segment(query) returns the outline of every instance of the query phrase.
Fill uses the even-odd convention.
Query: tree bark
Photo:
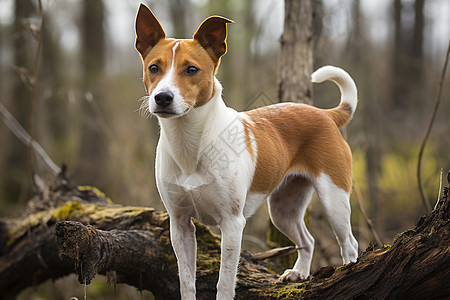
[[[12,95],[7,99],[8,94],[2,90],[2,101],[5,105],[9,106],[12,113],[23,126],[28,129],[30,125],[29,123],[32,79],[31,72],[32,66],[33,50],[35,46],[35,41],[31,37],[29,22],[33,21],[36,11],[32,1],[28,0],[16,0],[14,3],[14,22],[12,26],[14,37],[11,42],[13,49],[13,68],[16,73],[12,78]],[[24,191],[33,187],[29,170],[29,152],[12,136],[2,136],[2,147],[4,151],[4,165],[2,166],[4,170],[10,170],[8,176],[4,175],[6,172],[2,171],[4,177],[0,186],[2,195],[7,199],[14,199]],[[26,197],[18,200],[26,201]]]
[[[170,243],[168,214],[150,208],[115,205],[96,188],[71,186],[66,183],[44,191],[31,200],[21,217],[0,219],[0,299],[12,299],[27,286],[36,285],[48,279],[55,279],[74,272],[78,274],[80,283],[88,284],[96,274],[106,275],[113,283],[123,283],[151,291],[157,299],[180,299],[176,260]],[[301,283],[282,283],[277,281],[278,276],[268,269],[269,263],[257,261],[253,254],[242,252],[235,299],[308,299],[399,298],[416,299],[446,297],[450,296],[450,288],[448,284],[450,257],[450,194],[447,186],[436,209],[428,215],[421,218],[414,229],[406,231],[397,237],[391,246],[385,246],[381,249],[368,249],[359,257],[358,261],[338,268],[324,267]],[[197,289],[197,299],[214,299],[220,261],[220,239],[201,224],[196,223],[198,244]]]
[[[408,4],[399,0],[394,0],[393,7],[394,39],[393,43],[392,64],[392,73],[393,77],[392,84],[392,110],[397,118],[409,115],[404,109],[410,107],[420,106],[423,98],[421,95],[423,88],[422,79],[423,69],[423,58],[424,37],[423,32],[426,25],[426,20],[424,17],[424,0],[415,0],[413,8],[415,13],[413,26],[409,26],[408,21],[405,21],[404,12],[408,10]],[[414,85],[408,85],[407,82],[414,82]],[[417,122],[416,117],[412,122]]]
[[[187,38],[189,33],[187,29],[190,26],[187,26],[186,18],[189,14],[190,2],[182,0],[168,0],[169,7],[169,11],[172,22],[173,28],[172,32],[171,37],[176,38],[181,38],[179,39]]]
[[[79,156],[79,165],[75,176],[81,178],[87,182],[101,184],[100,180],[103,178],[101,171],[105,169],[105,153],[107,138],[103,127],[98,125],[103,117],[102,113],[106,110],[103,106],[105,94],[103,91],[105,84],[103,83],[105,76],[104,70],[107,50],[106,44],[104,27],[105,19],[105,5],[103,0],[82,0],[82,6],[81,41],[82,88],[85,93],[85,101],[82,102],[82,115],[81,138]]]
[[[279,80],[278,97],[280,102],[298,102],[312,104],[312,85],[310,80],[310,76],[313,70],[313,58],[314,30],[313,26],[314,12],[314,5],[313,0],[298,1],[294,0],[285,0],[285,12],[284,31],[280,40],[281,45],[279,61]]]

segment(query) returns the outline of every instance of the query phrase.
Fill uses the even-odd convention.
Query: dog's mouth
[[[160,110],[156,110],[158,111],[154,111],[153,114],[162,116],[165,115],[176,115],[178,114],[172,111]]]
[[[165,118],[172,118],[182,116],[189,112],[190,109],[188,107],[187,109],[180,113],[170,110],[159,109],[151,113],[158,117]]]
[[[158,117],[163,118],[170,118],[177,117],[179,114],[172,111],[159,110],[152,113]]]

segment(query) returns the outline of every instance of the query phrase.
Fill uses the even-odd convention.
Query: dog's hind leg
[[[358,254],[358,244],[352,233],[350,221],[351,208],[350,207],[350,193],[340,188],[334,184],[330,177],[324,174],[315,179],[314,186],[319,199],[325,209],[325,213],[340,246],[342,259],[344,264],[354,261],[356,261]]]
[[[268,200],[269,212],[273,224],[286,236],[293,241],[298,249],[298,257],[293,268],[285,271],[280,278],[281,281],[293,281],[304,280],[309,276],[311,263],[314,247],[314,239],[308,231],[304,221],[304,216],[314,190],[310,181],[303,177],[291,175],[285,178],[281,184],[273,191]]]

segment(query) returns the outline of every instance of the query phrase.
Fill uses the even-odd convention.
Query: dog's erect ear
[[[135,24],[136,36],[136,41],[135,46],[142,56],[144,55],[152,48],[157,44],[159,40],[164,39],[166,35],[162,27],[157,19],[148,7],[143,4],[141,4],[137,15]]]
[[[193,37],[195,41],[196,39],[209,53],[214,55],[213,59],[217,60],[226,53],[226,49],[227,23],[235,23],[228,19],[218,16],[213,16],[206,19],[199,27]]]

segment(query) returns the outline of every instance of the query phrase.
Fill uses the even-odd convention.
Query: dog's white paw
[[[280,276],[279,280],[283,282],[287,282],[289,281],[293,282],[302,281],[306,280],[306,276],[295,270],[289,269],[288,269]]]

